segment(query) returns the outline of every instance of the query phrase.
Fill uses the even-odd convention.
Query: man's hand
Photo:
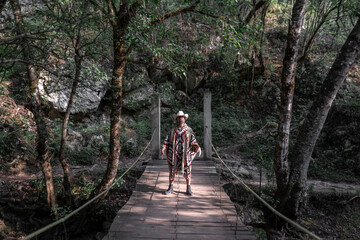
[[[190,146],[191,151],[195,153],[195,156],[198,152],[200,157],[201,153],[201,149],[199,145],[198,144],[194,144]]]
[[[200,146],[197,152],[200,154],[198,155],[200,158],[201,154],[201,149]]]
[[[161,151],[161,161],[163,158],[163,156],[165,152],[166,146],[163,146],[162,150]]]

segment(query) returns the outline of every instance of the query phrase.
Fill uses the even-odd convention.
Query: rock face
[[[176,89],[175,84],[171,82],[166,82],[158,85],[157,92],[160,94],[162,103],[169,106],[174,105],[175,101],[176,101],[176,97],[175,93]]]
[[[105,70],[101,70],[95,63],[89,61],[85,61],[81,76],[81,80],[78,86],[73,106],[71,110],[71,114],[82,113],[88,113],[96,110],[108,87],[108,83],[109,75]],[[43,100],[45,100],[51,107],[59,112],[65,112],[68,104],[69,97],[71,92],[72,81],[66,78],[58,79],[40,72],[40,77],[38,89]]]
[[[124,96],[123,103],[123,107],[128,109],[131,110],[138,110],[143,107],[147,106],[151,104],[151,97],[154,93],[154,87],[151,85],[145,85],[147,86],[140,87],[128,93]]]
[[[174,77],[174,81],[176,84],[176,88],[186,93],[187,94],[191,95],[200,84],[204,81],[207,74],[205,70],[202,67],[204,66],[193,66],[187,73],[186,71],[186,76],[181,78],[179,77]]]
[[[66,142],[66,146],[72,151],[80,151],[83,146],[84,139],[82,135],[78,132],[75,131],[71,129],[68,129],[67,134]]]
[[[138,88],[149,84],[150,83],[150,79],[148,75],[148,71],[145,67],[141,66],[137,66],[132,64],[128,64],[125,69],[125,73],[123,79],[123,90],[125,94],[134,90]]]

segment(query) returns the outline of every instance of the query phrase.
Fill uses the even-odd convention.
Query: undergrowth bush
[[[245,131],[251,130],[252,125],[252,121],[247,113],[244,108],[238,105],[232,105],[224,103],[219,104],[214,106],[212,113],[212,130],[213,142],[218,146],[222,146],[234,144],[238,140],[242,137],[241,134]]]

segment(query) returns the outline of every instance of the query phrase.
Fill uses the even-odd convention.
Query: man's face
[[[177,117],[176,120],[178,125],[181,125],[185,123],[185,117],[181,116],[179,117]]]

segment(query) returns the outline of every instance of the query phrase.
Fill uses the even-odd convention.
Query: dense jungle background
[[[359,62],[360,36],[360,6],[358,0],[121,0],[0,0],[0,239],[18,239],[64,216],[112,184],[116,176],[124,172],[140,154],[151,137],[150,111],[152,99],[159,95],[161,99],[162,140],[174,124],[172,115],[180,110],[189,114],[188,125],[192,127],[199,142],[203,147],[203,95],[208,89],[212,95],[212,133],[213,143],[226,163],[274,207],[324,239],[360,239],[360,77]],[[151,156],[148,149],[139,163],[105,195],[83,211],[43,234],[36,239],[102,239],[119,209],[125,204]],[[240,217],[262,239],[306,239],[306,236],[283,223],[274,221],[275,217],[237,183],[225,168],[217,162],[217,168],[225,189],[237,208]],[[256,184],[259,180],[266,184],[261,187]]]

